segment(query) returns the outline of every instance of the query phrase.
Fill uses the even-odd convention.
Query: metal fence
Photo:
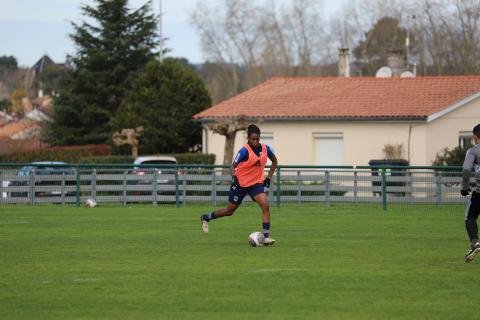
[[[0,164],[0,205],[38,205],[42,204],[81,205],[88,199],[93,199],[99,204],[125,205],[130,204],[150,204],[155,206],[166,203],[174,204],[178,207],[190,204],[205,204],[215,207],[227,203],[230,184],[230,176],[225,166],[203,165],[94,165]],[[272,180],[271,186],[268,192],[271,205],[277,207],[294,204],[301,205],[319,205],[356,204],[380,206],[386,211],[390,205],[457,205],[465,203],[465,198],[460,196],[461,167],[391,167],[387,166],[369,167],[337,166],[333,167],[321,166],[279,166]]]

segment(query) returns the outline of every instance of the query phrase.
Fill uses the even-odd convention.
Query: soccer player
[[[466,210],[465,223],[467,233],[471,242],[470,248],[465,257],[465,262],[469,262],[473,260],[475,256],[480,250],[480,245],[478,241],[478,228],[477,221],[480,211],[480,124],[473,128],[473,136],[474,146],[468,150],[465,159],[463,166],[463,176],[461,190],[461,196],[467,196],[470,192],[470,179],[472,168],[474,169],[475,173],[476,187],[471,196],[470,202]]]
[[[235,211],[240,205],[247,194],[259,205],[262,210],[263,233],[265,237],[264,245],[273,245],[276,241],[270,237],[270,213],[266,189],[270,187],[270,182],[277,166],[277,159],[271,148],[268,145],[260,143],[260,130],[257,126],[252,124],[247,129],[247,144],[239,150],[230,168],[230,173],[232,176],[232,182],[229,194],[229,203],[226,208],[220,209],[201,216],[202,230],[207,234],[209,230],[209,222],[214,219],[233,215]],[[264,171],[268,156],[272,163],[266,178],[264,178]]]

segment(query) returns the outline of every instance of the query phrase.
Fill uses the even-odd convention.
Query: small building
[[[472,128],[480,122],[480,76],[447,76],[443,77],[390,78],[359,78],[337,77],[301,78],[274,78],[195,115],[194,120],[201,122],[203,127],[203,152],[216,154],[216,163],[221,163],[224,151],[225,138],[212,132],[207,126],[211,123],[242,116],[258,122],[262,132],[261,140],[274,148],[281,164],[286,165],[368,165],[369,160],[385,158],[384,149],[389,146],[401,146],[403,151],[401,157],[409,161],[411,165],[431,165],[437,153],[446,147],[452,148],[470,141]],[[246,133],[238,132],[234,149],[238,150],[246,141]]]

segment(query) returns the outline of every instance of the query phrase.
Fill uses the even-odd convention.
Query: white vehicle
[[[161,184],[165,185],[174,181],[174,175],[177,169],[173,167],[161,167],[157,168],[153,167],[139,167],[135,166],[133,172],[136,175],[140,177],[136,182],[136,184],[143,185],[152,185],[152,179],[153,175],[156,171],[157,177],[157,184]],[[133,165],[175,165],[178,163],[175,157],[167,156],[156,155],[154,156],[141,156],[136,158]],[[160,193],[162,188],[159,188],[158,192]]]
[[[175,157],[167,156],[140,156],[135,159],[134,165],[152,165],[156,164],[165,165],[174,165],[178,163]],[[146,172],[151,171],[151,168],[146,168],[134,167],[134,173],[137,175],[144,175]],[[162,169],[166,173],[171,173],[174,171],[169,168],[160,168],[156,169],[158,174],[162,174]],[[158,183],[167,183],[167,180],[161,182],[157,180]]]

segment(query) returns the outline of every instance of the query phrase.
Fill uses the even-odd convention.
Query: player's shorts
[[[477,219],[479,215],[480,211],[480,194],[475,191],[473,191],[471,197],[470,202],[467,207],[466,212],[465,220],[470,219]]]
[[[255,202],[254,197],[258,195],[258,194],[265,193],[265,189],[263,184],[259,183],[248,187],[241,187],[237,185],[233,185],[230,187],[229,198],[229,202],[233,204],[240,205],[247,194],[248,194]]]

